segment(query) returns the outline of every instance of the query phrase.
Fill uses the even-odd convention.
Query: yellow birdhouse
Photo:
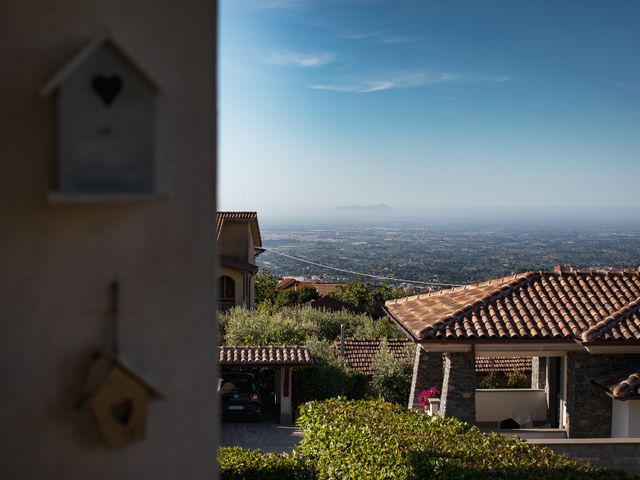
[[[92,362],[83,394],[80,402],[80,406],[89,410],[106,445],[112,448],[121,448],[131,443],[145,438],[148,406],[150,399],[162,397],[158,392],[118,359],[103,355],[96,355]]]

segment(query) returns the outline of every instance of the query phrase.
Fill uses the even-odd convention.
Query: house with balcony
[[[219,257],[218,284],[218,295],[219,307],[222,311],[239,305],[250,309],[254,306],[255,273],[259,270],[255,263],[256,256],[263,252],[261,236],[256,212],[217,212],[216,227],[216,234]]]
[[[423,389],[437,386],[441,390],[440,415],[455,417],[488,428],[499,429],[502,421],[510,419],[522,427],[536,427],[537,435],[547,433],[569,438],[635,437],[640,435],[640,271],[583,271],[557,267],[553,272],[530,272],[440,291],[386,302],[385,309],[390,318],[418,346],[415,359],[410,406]],[[475,370],[477,357],[531,357],[531,389],[477,389]]]

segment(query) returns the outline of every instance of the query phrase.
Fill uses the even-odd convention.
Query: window
[[[233,307],[235,304],[235,281],[231,277],[225,276],[221,276],[219,280],[219,308],[223,310]]]

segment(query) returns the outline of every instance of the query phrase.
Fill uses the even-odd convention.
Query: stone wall
[[[443,358],[441,353],[437,352],[428,352],[418,344],[416,351],[412,380],[410,396],[408,404],[408,408],[413,409],[420,409],[419,398],[420,393],[434,386],[442,391],[443,371]]]
[[[625,470],[631,474],[640,475],[640,442],[636,439],[623,439],[594,438],[590,439],[532,439],[527,442],[550,448],[557,452],[578,460],[584,460],[589,461],[601,467]]]
[[[546,357],[531,357],[531,388],[536,389],[545,389],[546,381],[546,369],[547,361]]]
[[[475,357],[475,353],[468,353],[448,352],[444,358],[444,372],[440,411],[442,416],[446,417],[453,416],[463,421],[471,423],[475,423],[476,419],[476,413],[475,392],[476,388]]]
[[[602,355],[583,352],[569,352],[567,358],[567,396],[566,400],[567,410],[567,429],[569,438],[605,438],[611,436],[611,427],[612,413],[611,400],[602,389],[593,384],[593,380],[607,379],[611,381],[637,370],[640,363],[640,355],[636,354]]]

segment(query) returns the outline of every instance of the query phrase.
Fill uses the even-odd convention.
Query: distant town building
[[[337,286],[341,284],[336,282],[326,282],[310,280],[305,280],[300,277],[284,277],[278,281],[276,288],[278,291],[296,290],[303,287],[311,287],[318,291],[319,296],[326,296],[336,290]]]

